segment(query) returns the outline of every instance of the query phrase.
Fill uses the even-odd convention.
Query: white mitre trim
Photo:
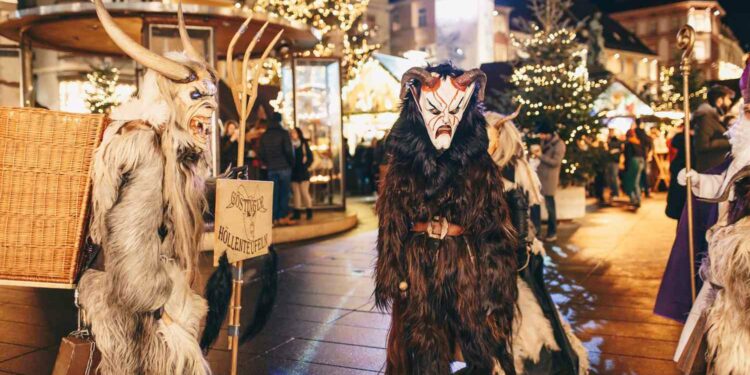
[[[158,88],[157,77],[158,73],[148,70],[144,78],[143,83],[140,88],[138,97],[134,97],[112,110],[110,117],[113,121],[121,121],[125,122],[137,120],[142,120],[154,126],[161,126],[169,120],[170,114],[170,109],[168,105],[162,98]]]
[[[731,146],[732,154],[735,160],[743,164],[750,164],[750,120],[747,120],[741,112],[739,119],[729,129],[726,133],[729,139]]]

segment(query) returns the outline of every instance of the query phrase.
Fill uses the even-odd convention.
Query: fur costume
[[[489,152],[493,160],[502,171],[504,188],[508,199],[514,226],[520,236],[526,236],[519,244],[518,258],[519,272],[517,280],[519,293],[518,300],[518,313],[514,320],[513,343],[514,364],[518,374],[584,374],[588,373],[588,359],[586,350],[560,315],[545,286],[543,276],[543,265],[544,248],[533,232],[533,225],[529,225],[529,205],[541,203],[540,182],[526,158],[522,135],[511,121],[519,111],[513,114],[506,117],[490,111],[485,114],[488,124],[487,131],[490,138]]]
[[[207,139],[210,119],[216,109],[216,75],[188,44],[180,11],[180,30],[186,53],[170,53],[163,57],[147,50],[128,38],[113,22],[100,0],[95,0],[97,12],[104,28],[116,44],[133,58],[148,68],[138,97],[113,111],[110,124],[94,157],[92,177],[93,184],[90,238],[103,249],[98,259],[104,265],[85,271],[79,283],[80,303],[102,355],[99,371],[104,375],[139,374],[210,374],[197,340],[201,322],[207,311],[207,302],[190,288],[197,273],[197,258],[203,227],[205,181],[209,176]]]
[[[477,69],[465,72],[447,64],[426,68],[411,68],[402,79],[402,110],[388,138],[389,166],[377,205],[379,225],[375,279],[375,297],[377,306],[382,310],[391,309],[392,319],[387,345],[386,374],[449,374],[454,355],[459,351],[471,370],[478,374],[498,373],[501,368],[506,374],[515,374],[511,350],[513,321],[518,291],[516,282],[515,235],[508,216],[508,207],[503,195],[501,176],[487,152],[488,140],[480,103],[483,98],[486,77]],[[417,227],[433,220],[441,221],[440,237],[433,231],[416,231]],[[444,235],[448,223],[461,227],[464,233],[454,236]]]
[[[706,337],[708,350],[707,359],[710,374],[722,375],[739,374],[750,374],[750,327],[747,314],[750,309],[750,242],[747,237],[750,232],[750,217],[744,217],[737,223],[718,229],[710,235],[709,241],[710,245],[709,251],[708,280],[714,287],[716,294],[714,302],[708,309],[707,323],[708,329]]]

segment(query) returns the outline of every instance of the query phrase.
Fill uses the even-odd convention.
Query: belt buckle
[[[429,238],[438,239],[442,240],[447,236],[449,227],[449,223],[445,217],[435,217],[428,222],[427,230],[426,233]],[[440,225],[440,230],[436,233],[433,229],[435,224]]]

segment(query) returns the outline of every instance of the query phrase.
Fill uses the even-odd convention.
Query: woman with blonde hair
[[[527,159],[523,136],[512,121],[520,112],[520,107],[513,114],[506,116],[493,112],[485,112],[489,142],[489,154],[501,171],[503,179],[503,187],[511,214],[511,220],[517,232],[520,242],[517,250],[518,266],[518,308],[520,313],[516,315],[513,326],[513,351],[516,373],[549,373],[584,374],[588,373],[588,362],[587,353],[580,341],[572,332],[569,326],[560,316],[544,284],[543,275],[543,262],[544,248],[540,241],[536,239],[533,225],[529,225],[529,211],[531,205],[542,203],[541,184],[534,170]]]

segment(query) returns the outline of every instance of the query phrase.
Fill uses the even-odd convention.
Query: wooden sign
[[[272,242],[272,218],[273,182],[229,179],[218,179],[216,189],[216,196],[214,250],[214,265],[218,264],[218,260],[225,251],[228,256],[228,261],[231,263],[267,254],[269,246]]]

